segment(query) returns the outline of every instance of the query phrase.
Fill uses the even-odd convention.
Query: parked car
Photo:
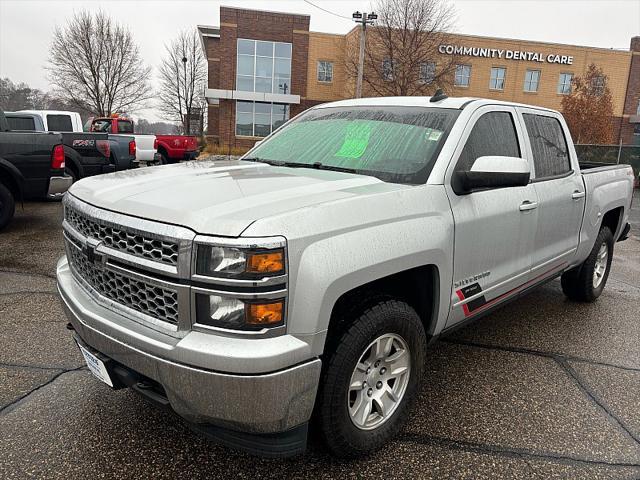
[[[197,429],[232,446],[267,455],[290,455],[304,451],[311,417],[330,450],[337,456],[356,456],[379,449],[399,431],[423,382],[428,343],[559,276],[567,298],[587,302],[597,300],[607,282],[615,243],[628,237],[633,173],[628,165],[580,167],[566,122],[558,111],[485,99],[448,98],[440,93],[433,97],[400,97],[347,100],[312,107],[273,133],[239,160],[176,165],[84,179],[72,186],[64,201],[65,256],[57,264],[58,288],[76,340],[93,374],[113,388],[128,386],[157,403],[174,409]]]
[[[66,173],[72,177],[74,181],[89,176],[139,167],[136,158],[136,145],[134,137],[99,133],[80,133],[62,133],[66,162]],[[46,131],[41,116],[35,113],[15,112],[4,112],[11,130],[38,131]]]
[[[93,132],[98,132],[109,133],[113,135],[124,135],[134,138],[136,143],[136,161],[146,163],[154,163],[156,159],[155,135],[137,134],[134,133],[134,124],[132,120],[127,118],[122,118],[118,116],[101,117],[90,119],[88,123],[88,131]]]
[[[42,110],[22,110],[15,113],[27,113],[39,116],[42,121],[44,127],[44,131],[65,132],[82,132],[83,128],[82,121],[79,113],[70,111]]]
[[[196,136],[172,135],[156,135],[156,140],[155,147],[160,157],[160,164],[167,164],[176,163],[183,160],[192,160],[198,157],[199,151],[198,142]]]
[[[157,155],[156,160],[163,164],[175,163],[184,160],[190,160],[194,159],[198,156],[199,152],[197,137],[193,136],[179,135],[155,135],[155,141],[152,148],[157,151]],[[114,117],[100,118],[94,119],[92,123],[92,129],[96,131],[104,131],[108,130],[113,133],[126,133],[133,134],[135,125],[132,119],[115,116]],[[137,140],[140,134],[135,134]]]
[[[122,136],[99,133],[63,133],[62,137],[65,149],[67,172],[76,181],[85,177],[135,168],[139,165],[136,159],[136,140],[132,137]]]
[[[15,202],[27,199],[60,198],[71,184],[72,179],[65,175],[65,156],[61,135],[11,130],[3,111],[0,111],[0,230],[6,227],[13,217],[15,210]]]

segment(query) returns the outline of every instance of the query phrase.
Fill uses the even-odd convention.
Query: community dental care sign
[[[470,47],[455,45],[439,45],[439,51],[441,54],[469,56],[474,57],[494,58],[521,61],[527,61],[543,63],[552,63],[572,65],[573,61],[573,56],[550,54],[546,55],[538,52],[499,49],[493,48],[486,48]]]

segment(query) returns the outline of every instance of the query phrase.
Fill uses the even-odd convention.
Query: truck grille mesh
[[[71,266],[77,275],[102,296],[132,309],[160,320],[174,324],[178,324],[178,296],[176,291],[169,288],[164,288],[152,285],[109,270],[91,262],[75,246],[70,245],[68,249]]]
[[[103,224],[66,205],[65,210],[65,219],[72,227],[84,236],[98,240],[108,247],[140,257],[170,265],[177,265],[179,248],[178,243],[154,238],[129,231],[119,226]]]

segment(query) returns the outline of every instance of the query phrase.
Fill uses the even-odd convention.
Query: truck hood
[[[403,188],[399,185],[387,184],[373,177],[323,170],[277,167],[259,163],[236,161],[199,161],[172,165],[123,171],[84,179],[74,184],[69,191],[74,196],[97,207],[146,219],[187,227],[198,233],[225,236],[238,236],[256,220],[327,202],[331,202],[372,193],[377,190]]]

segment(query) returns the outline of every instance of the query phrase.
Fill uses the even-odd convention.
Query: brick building
[[[359,28],[353,28],[346,36],[309,31],[310,16],[303,15],[220,7],[220,26],[198,26],[208,66],[208,88],[206,92],[208,103],[208,137],[222,145],[246,149],[291,117],[316,104],[351,97],[355,89],[355,78],[346,72],[347,44],[358,40]],[[568,93],[573,76],[582,75],[591,62],[602,68],[608,77],[614,105],[615,137],[625,144],[640,144],[640,37],[632,37],[630,51],[454,34],[447,43],[439,46],[439,58],[430,59],[423,65],[415,65],[426,74],[448,55],[454,55],[459,59],[451,92],[457,96],[473,96],[532,104],[561,110],[561,98]],[[373,95],[364,84],[362,96]]]

